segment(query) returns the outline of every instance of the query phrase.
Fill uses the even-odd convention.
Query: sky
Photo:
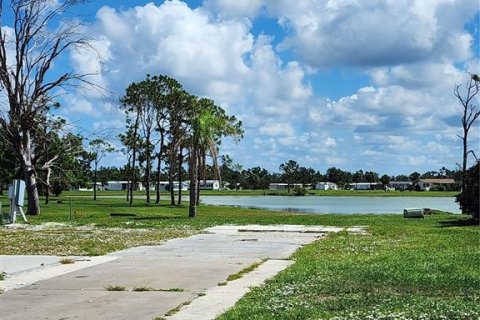
[[[366,170],[393,175],[437,170],[444,166],[453,170],[461,160],[460,122],[461,108],[453,93],[454,85],[465,83],[470,73],[479,73],[479,3],[471,0],[412,0],[396,1],[374,0],[250,0],[144,1],[96,0],[74,10],[87,22],[82,31],[91,37],[93,49],[76,50],[53,68],[96,74],[88,79],[108,90],[109,100],[93,89],[64,92],[59,113],[84,132],[104,132],[112,143],[120,147],[115,134],[125,131],[125,117],[116,102],[131,82],[144,80],[147,74],[165,74],[178,80],[192,94],[213,99],[217,104],[242,120],[245,132],[243,140],[238,143],[228,140],[222,144],[221,154],[227,154],[245,168],[260,166],[277,173],[280,164],[293,158],[302,166],[311,167],[323,173],[331,166],[351,171]],[[470,147],[480,154],[480,132],[478,123],[470,132]],[[109,155],[101,165],[125,165],[125,158],[120,153]]]

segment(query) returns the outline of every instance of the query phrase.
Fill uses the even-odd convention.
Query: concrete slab
[[[117,259],[116,257],[110,257],[106,256],[102,257],[83,257],[74,259],[75,263],[71,264],[60,264],[60,257],[50,257],[53,259],[48,259],[48,257],[37,256],[1,256],[3,262],[8,261],[6,277],[3,281],[0,281],[0,293],[17,288],[26,286],[62,275],[103,263]],[[37,266],[37,261],[44,261],[44,263]],[[18,265],[16,264],[16,260],[19,260]]]
[[[4,272],[8,275],[20,273],[42,268],[46,266],[57,265],[62,257],[54,256],[30,255],[0,255],[0,272]]]
[[[48,290],[65,289],[70,290],[93,291],[105,290],[107,286],[122,286],[129,290],[141,287],[147,287],[157,290],[179,289],[189,292],[201,292],[225,280],[229,275],[237,272],[257,261],[255,258],[241,259],[230,259],[198,257],[197,259],[189,257],[166,257],[158,258],[136,257],[128,257],[81,270],[77,272],[59,276],[46,281],[37,283],[24,288],[26,290]]]
[[[193,299],[197,296],[191,293],[175,292],[130,292],[96,291],[48,290],[35,291],[27,290],[14,290],[15,294],[2,294],[0,301],[1,320],[16,320],[35,319],[39,320],[54,319],[121,319],[129,320],[134,319],[146,319],[151,320],[162,316],[170,310],[185,302]]]
[[[206,291],[205,295],[193,300],[193,302],[183,307],[173,315],[165,318],[172,320],[191,320],[204,319],[202,320],[214,319],[235,305],[236,302],[244,295],[249,292],[251,287],[260,286],[268,279],[274,276],[279,272],[285,269],[293,263],[293,261],[287,260],[267,260],[255,270],[236,280],[228,282],[226,286],[218,286]]]
[[[47,258],[41,268],[9,275],[8,279],[0,283],[17,280],[16,284],[29,285],[1,294],[0,303],[1,320],[16,319],[151,319],[163,316],[171,310],[193,299],[190,305],[173,316],[179,319],[212,319],[230,307],[248,291],[250,286],[257,286],[293,262],[287,260],[295,250],[324,236],[329,232],[339,232],[342,228],[315,226],[265,226],[251,225],[246,226],[220,226],[206,229],[204,233],[185,238],[170,240],[159,246],[144,246],[121,251],[102,257],[93,257],[97,263],[78,262],[72,265],[51,265],[58,257]],[[226,286],[218,286],[231,274],[235,274],[253,263],[268,260],[256,270],[235,281],[228,282]],[[127,291],[115,292],[106,290],[110,286],[122,286]],[[134,288],[140,287],[163,291],[133,292]],[[17,271],[28,269],[19,266]]]

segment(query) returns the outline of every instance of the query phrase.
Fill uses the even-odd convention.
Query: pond
[[[458,205],[453,197],[350,197],[346,196],[332,197],[308,196],[304,197],[286,196],[202,196],[200,201],[204,204],[234,206],[248,208],[257,208],[271,210],[277,210],[293,212],[310,213],[365,214],[383,214],[388,213],[399,214],[403,214],[403,209],[408,208],[427,208],[440,210],[453,213],[461,213]]]

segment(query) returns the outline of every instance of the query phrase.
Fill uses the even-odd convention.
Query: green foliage
[[[242,123],[234,116],[230,116],[212,100],[205,98],[199,98],[186,92],[178,81],[165,75],[157,76],[147,75],[146,79],[138,83],[130,84],[121,100],[122,108],[126,112],[127,134],[119,136],[125,147],[129,168],[133,169],[129,180],[133,181],[138,179],[135,170],[138,166],[143,168],[145,185],[151,185],[153,170],[153,159],[157,160],[157,173],[161,173],[161,163],[165,160],[169,181],[180,180],[184,177],[183,166],[188,158],[189,174],[191,181],[197,181],[199,177],[206,179],[207,163],[208,155],[212,160],[213,175],[219,179],[217,160],[217,156],[222,139],[227,135],[239,140],[243,134]],[[190,187],[191,198],[196,198],[196,188]],[[150,192],[147,187],[146,200],[150,203]],[[171,194],[171,204],[175,205],[173,192]],[[153,144],[155,140],[159,141],[158,148]],[[179,196],[178,204],[182,201]]]
[[[467,170],[463,178],[464,180],[465,189],[457,196],[456,200],[460,205],[461,209],[463,213],[472,215],[473,219],[478,222],[479,220],[479,214],[480,206],[479,202],[480,194],[479,184],[480,176],[479,168],[480,166],[480,162],[478,162],[473,166]]]
[[[442,185],[432,185],[434,186],[430,187],[429,191],[446,191],[446,187]]]
[[[52,192],[55,197],[56,197],[60,196],[62,192],[68,188],[67,184],[64,181],[60,180],[55,180],[52,185]]]
[[[341,187],[344,187],[348,185],[348,183],[352,182],[352,175],[350,172],[341,170],[341,169],[334,167],[332,167],[326,170],[326,179],[327,181],[335,183]]]
[[[380,182],[381,182],[383,186],[388,186],[388,185],[390,182],[390,177],[387,175],[382,175],[380,178]]]
[[[296,196],[305,196],[307,193],[307,189],[303,188],[305,187],[295,186],[293,190],[293,194]]]

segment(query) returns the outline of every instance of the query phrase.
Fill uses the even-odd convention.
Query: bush
[[[296,196],[305,196],[307,192],[307,190],[305,188],[296,186],[293,190],[293,194]]]
[[[68,185],[65,183],[61,181],[57,180],[55,180],[52,185],[51,189],[54,196],[56,197],[60,196],[60,195],[63,191],[67,189]]]
[[[446,191],[446,190],[445,186],[441,185],[435,185],[431,187],[430,190],[431,191]]]
[[[479,202],[480,192],[479,184],[480,176],[479,172],[480,162],[477,162],[474,166],[467,170],[463,178],[464,179],[465,187],[461,192],[456,198],[456,200],[459,204],[461,209],[464,214],[471,214],[474,220],[478,222],[479,220],[479,216],[480,206]]]

